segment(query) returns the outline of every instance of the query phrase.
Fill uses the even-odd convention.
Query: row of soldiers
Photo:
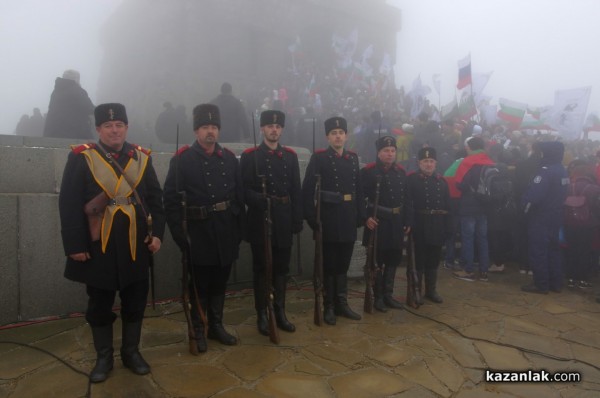
[[[270,321],[283,331],[295,332],[295,325],[287,319],[285,311],[286,283],[294,234],[302,231],[304,219],[312,229],[322,233],[323,321],[334,326],[338,316],[356,320],[362,319],[348,304],[348,271],[359,227],[364,226],[364,245],[374,231],[378,231],[374,283],[374,307],[383,313],[389,308],[402,309],[402,304],[393,297],[396,269],[401,262],[405,235],[412,231],[419,284],[424,278],[427,298],[436,303],[443,302],[435,288],[441,248],[448,234],[448,188],[444,179],[435,173],[436,157],[434,148],[423,148],[419,153],[419,172],[408,175],[396,161],[396,142],[393,136],[382,136],[375,141],[377,160],[360,169],[358,154],[345,149],[348,132],[347,121],[341,117],[328,118],[324,124],[328,148],[315,151],[311,157],[302,183],[297,154],[279,143],[285,124],[285,113],[274,110],[263,111],[260,117],[261,143],[243,152],[239,162],[234,153],[219,144],[220,112],[215,104],[200,104],[193,109],[194,142],[179,149],[171,160],[163,191],[156,175],[149,150],[127,142],[128,120],[125,107],[117,102],[97,106],[94,113],[98,142],[73,147],[65,167],[59,199],[63,244],[67,258],[65,277],[85,284],[89,299],[85,316],[91,327],[97,359],[90,376],[92,382],[104,381],[113,367],[113,323],[117,317],[112,310],[117,291],[121,300],[122,336],[121,357],[123,364],[137,374],[147,374],[151,369],[138,350],[149,287],[153,255],[160,249],[167,223],[173,238],[184,254],[184,308],[189,324],[188,332],[191,353],[206,352],[208,337],[226,345],[237,345],[237,338],[223,327],[223,312],[226,284],[243,238],[251,244],[258,332],[270,336]]]

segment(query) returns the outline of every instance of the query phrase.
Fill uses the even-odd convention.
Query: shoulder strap
[[[119,171],[127,183],[131,188],[135,197],[137,202],[139,203],[145,218],[148,219],[148,214],[147,214],[140,197],[135,184],[129,177],[125,172],[118,162],[114,161],[113,157],[105,151],[101,144],[95,147],[104,154],[111,164],[115,166]]]

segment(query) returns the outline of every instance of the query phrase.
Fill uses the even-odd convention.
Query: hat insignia
[[[340,126],[339,121],[339,120],[334,121],[336,122],[336,127],[339,127]]]
[[[429,152],[427,149],[425,152],[425,157],[428,158],[430,157]]]
[[[109,120],[114,120],[114,118],[115,114],[113,109],[111,107],[108,111],[109,116]]]
[[[277,115],[275,114],[273,114],[273,124],[276,124],[277,122]]]
[[[208,112],[208,119],[211,120],[212,120],[212,116],[211,112]]]

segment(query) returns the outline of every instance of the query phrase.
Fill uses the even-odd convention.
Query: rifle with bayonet
[[[408,234],[407,261],[407,304],[411,307],[418,309],[421,304],[421,288],[418,275],[416,269],[415,256],[414,241],[412,232]]]
[[[315,194],[314,198],[316,211],[316,217],[315,221],[316,227],[314,231],[315,250],[314,257],[313,284],[315,297],[314,314],[314,324],[318,326],[323,326],[323,245],[322,234],[321,211],[321,174],[316,174]],[[315,120],[313,117],[313,157],[315,152]]]
[[[272,245],[272,230],[271,207],[271,200],[267,192],[267,176],[259,173],[258,164],[258,154],[256,150],[254,154],[255,169],[256,175],[261,180],[261,189],[263,198],[266,202],[266,209],[264,210],[263,225],[263,241],[264,249],[266,289],[267,315],[268,319],[269,337],[270,341],[278,345],[280,341],[279,333],[277,328],[274,310],[273,268]],[[255,122],[253,117],[253,135],[255,148],[257,148],[255,126]]]
[[[376,281],[376,275],[379,271],[377,264],[376,254],[377,250],[377,224],[374,229],[370,232],[367,249],[366,262],[364,268],[365,285],[364,308],[364,312],[371,314],[374,312],[374,288]],[[377,215],[379,203],[381,179],[381,175],[376,175],[375,196],[373,206],[373,218],[377,223]]]
[[[175,166],[176,168],[176,192],[180,195],[181,201],[181,224],[183,234],[186,240],[186,244],[182,251],[182,304],[186,320],[188,332],[188,336],[189,352],[194,355],[199,355],[196,334],[191,315],[192,306],[189,295],[191,287],[194,292],[194,299],[199,317],[204,326],[203,330],[204,338],[206,338],[208,329],[208,324],[206,316],[200,303],[193,266],[191,252],[191,241],[188,230],[187,205],[187,195],[185,190],[180,190],[179,183],[179,156],[178,152],[179,136],[179,125],[177,125],[176,152]],[[190,285],[190,275],[192,280]]]

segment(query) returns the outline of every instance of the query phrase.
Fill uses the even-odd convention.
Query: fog
[[[0,64],[0,134],[12,134],[22,114],[31,114],[34,107],[39,107],[42,113],[46,113],[56,77],[61,77],[65,69],[75,69],[81,72],[81,85],[95,102],[102,54],[99,35],[100,27],[123,0],[24,0],[14,1],[0,0],[0,51],[3,60]]]
[[[423,82],[433,88],[432,74],[441,74],[441,104],[449,102],[455,92],[458,73],[457,61],[471,53],[472,74],[494,72],[484,92],[497,102],[499,96],[536,107],[554,104],[554,91],[592,86],[588,112],[600,113],[600,57],[596,56],[600,31],[600,2],[593,0],[451,0],[389,0],[403,12],[402,30],[398,35],[398,54],[396,62],[396,82],[409,88],[419,73]],[[429,98],[433,104],[438,104],[438,94],[433,90]]]
[[[494,72],[484,92],[495,102],[501,97],[535,106],[552,105],[555,90],[592,86],[588,112],[600,112],[599,76],[600,58],[596,56],[597,39],[600,35],[600,2],[593,0],[485,0],[388,0],[403,11],[397,39],[397,50],[394,70],[397,85],[409,88],[419,74],[423,83],[432,86],[432,74],[441,74],[441,99],[434,90],[428,97],[434,105],[447,103],[454,94],[458,75],[457,61],[470,53],[473,73]],[[98,100],[98,84],[103,57],[101,29],[124,0],[28,0],[12,1],[0,0],[0,48],[4,62],[0,63],[0,134],[12,134],[21,115],[30,114],[35,106],[46,112],[55,80],[65,69],[75,69],[81,72],[81,84],[95,104]],[[128,29],[127,22],[113,28]],[[323,43],[330,42],[330,37],[323,37]],[[363,0],[365,8],[371,3]],[[156,29],[160,32],[161,26],[157,24]]]

